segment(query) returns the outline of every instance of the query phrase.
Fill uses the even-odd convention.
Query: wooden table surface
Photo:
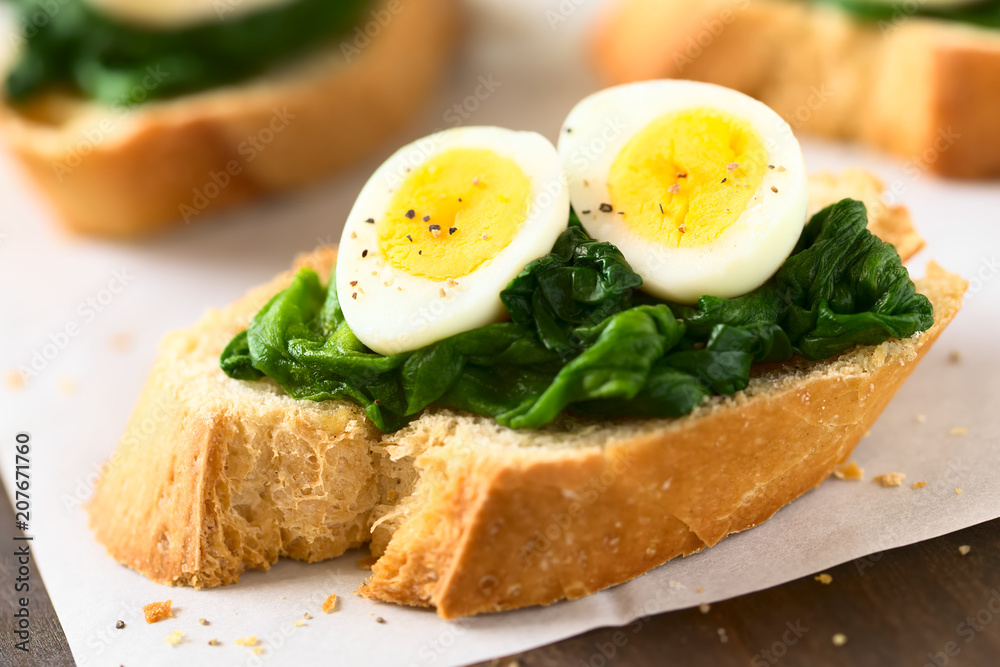
[[[866,557],[828,570],[833,580],[827,586],[809,577],[767,590],[714,604],[707,610],[692,609],[648,617],[623,628],[602,628],[546,647],[483,664],[498,667],[585,667],[691,665],[761,667],[769,665],[932,666],[1000,666],[1000,522],[999,518],[940,538]],[[15,606],[13,549],[0,550],[0,665],[60,667],[74,664],[63,632],[36,570],[31,571],[32,652],[27,656],[13,648],[11,618]],[[5,492],[1,494],[0,523],[14,537],[14,517]],[[834,635],[843,634],[847,643],[834,645]],[[966,556],[958,550],[963,544],[972,547]]]

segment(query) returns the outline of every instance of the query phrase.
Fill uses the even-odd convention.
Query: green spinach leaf
[[[816,214],[805,227],[795,251],[765,285],[736,299],[704,297],[693,307],[657,301],[636,291],[642,282],[615,247],[589,238],[574,217],[549,254],[530,263],[501,294],[512,320],[461,333],[418,350],[386,357],[371,352],[356,338],[346,323],[334,289],[325,289],[314,271],[304,268],[290,285],[256,315],[247,331],[236,336],[222,353],[221,366],[230,377],[247,381],[269,376],[295,398],[315,400],[344,399],[358,403],[381,431],[394,431],[431,404],[494,417],[502,426],[539,429],[566,411],[597,417],[681,417],[713,394],[730,395],[747,387],[753,364],[788,361],[797,355],[810,359],[826,359],[856,345],[910,336],[934,323],[931,303],[916,291],[894,248],[868,232],[864,204],[846,199]]]

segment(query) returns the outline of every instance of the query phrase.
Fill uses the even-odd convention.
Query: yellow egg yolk
[[[468,275],[493,258],[513,240],[529,213],[531,185],[528,178],[516,162],[487,149],[457,148],[442,152],[411,171],[393,196],[385,215],[376,222],[380,252],[390,265],[409,274],[437,281]]]
[[[669,247],[693,247],[711,243],[737,220],[761,185],[767,169],[767,150],[763,140],[748,121],[714,109],[696,108],[666,115],[651,123],[633,137],[617,157],[611,168],[608,181],[614,211],[623,213],[623,221],[637,236]]]

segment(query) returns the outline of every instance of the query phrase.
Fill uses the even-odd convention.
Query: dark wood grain
[[[694,609],[652,616],[625,627],[596,630],[534,651],[487,663],[482,666],[583,667],[690,665],[747,666],[785,665],[916,666],[943,667],[947,665],[997,667],[1000,663],[1000,518],[950,535],[850,562],[829,570],[834,581],[826,586],[809,577],[774,588],[712,605],[707,613]],[[0,548],[0,664],[23,666],[74,665],[63,631],[35,568],[31,572],[32,652],[27,655],[14,650],[10,619],[15,608],[13,548]],[[9,541],[16,533],[13,514],[5,493],[0,501],[0,523]],[[832,637],[842,632],[848,643],[835,647]],[[962,544],[973,548],[965,557],[958,552]]]
[[[0,664],[21,667],[60,667],[74,664],[61,624],[55,612],[33,560],[29,564],[29,592],[16,592],[15,587],[19,564],[16,560],[15,550],[25,542],[15,541],[14,536],[23,536],[22,532],[16,529],[14,513],[4,486],[0,484],[0,576]],[[15,648],[15,642],[20,641],[13,633],[12,616],[18,607],[18,599],[25,596],[29,598],[30,638],[30,652],[26,653]]]
[[[692,665],[734,666],[797,665],[893,666],[897,665],[942,667],[948,665],[1000,667],[1000,519],[945,536],[838,566],[828,571],[834,580],[828,586],[808,577],[778,587],[712,605],[707,614],[695,609],[663,614],[620,629],[607,628],[593,631],[557,644],[483,665],[519,665],[523,667],[578,667]],[[847,643],[837,648],[832,641],[838,632],[847,636]],[[958,550],[964,544],[973,548],[963,557]],[[981,614],[974,628],[966,619]],[[788,628],[799,627],[799,638]]]

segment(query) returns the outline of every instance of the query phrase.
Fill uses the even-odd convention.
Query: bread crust
[[[253,198],[306,185],[376,149],[412,117],[441,74],[452,48],[458,9],[451,0],[412,0],[402,4],[385,0],[375,7],[391,16],[375,37],[357,49],[353,31],[321,50],[279,70],[250,81],[164,101],[149,102],[129,110],[102,106],[56,93],[43,94],[24,106],[0,105],[0,134],[53,205],[61,221],[75,232],[108,236],[132,236],[208,218],[206,212],[244,202]],[[388,5],[402,8],[389,13]]]
[[[1000,116],[1000,32],[943,21],[908,17],[901,22],[871,22],[855,19],[836,7],[789,0],[708,0],[694,4],[678,0],[625,0],[615,4],[593,37],[593,63],[607,81],[618,83],[661,77],[701,80],[732,87],[763,100],[795,128],[832,137],[860,140],[903,156],[914,173],[929,171],[960,178],[980,178],[1000,175],[1000,129],[994,119]]]
[[[512,431],[487,418],[432,409],[395,434],[379,435],[353,404],[292,400],[269,382],[242,382],[226,378],[217,364],[222,349],[272,295],[289,284],[295,272],[286,272],[225,309],[166,339],[119,448],[103,474],[88,510],[96,537],[116,560],[161,583],[210,586],[235,582],[246,568],[266,569],[282,555],[312,561],[331,557],[371,539],[376,560],[370,581],[357,592],[372,599],[436,608],[441,617],[451,618],[579,597],[628,580],[678,555],[694,553],[732,533],[760,523],[785,504],[817,485],[847,456],[958,309],[967,283],[932,264],[918,288],[932,298],[936,322],[932,329],[911,339],[857,348],[834,360],[759,370],[748,389],[729,398],[717,397],[684,419],[586,422],[567,419],[539,431]],[[866,173],[812,177],[813,208],[848,194],[867,199],[879,181]],[[869,227],[878,234],[896,234],[902,248],[920,248],[905,209],[874,206]],[[336,249],[323,247],[295,262],[328,276],[335,262]]]

